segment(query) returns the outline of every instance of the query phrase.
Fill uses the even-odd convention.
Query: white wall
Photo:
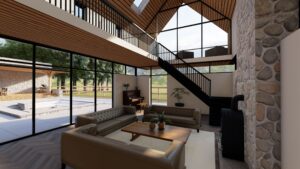
[[[216,96],[231,97],[233,96],[233,74],[231,73],[215,73],[211,74],[205,74],[211,81],[212,86],[211,87],[212,91],[212,96]],[[208,114],[209,112],[209,107],[204,103],[197,97],[189,91],[189,95],[184,95],[182,101],[185,105],[185,107],[192,108],[196,108],[200,109],[203,114]],[[174,105],[177,100],[170,94],[172,93],[174,88],[184,88],[188,91],[185,87],[184,87],[176,80],[171,76],[169,74],[167,83],[168,87],[168,100],[167,105],[170,106],[174,106]]]
[[[150,76],[137,76],[137,85],[139,89],[141,92],[141,96],[142,96],[145,98],[144,103],[145,101],[148,105],[150,104],[151,96],[150,89],[151,85]]]
[[[136,76],[128,75],[123,75],[115,74],[113,80],[113,88],[114,90],[113,95],[114,95],[113,99],[114,103],[114,107],[123,105],[123,91],[124,89],[123,84],[128,83],[129,83],[130,86],[129,86],[128,90],[134,90],[137,85],[137,80]]]
[[[282,162],[282,169],[292,169],[299,168],[300,164],[300,131],[299,133],[300,124],[299,126],[300,118],[299,108],[300,102],[299,100],[300,96],[300,76],[296,73],[299,73],[299,69],[300,57],[299,58],[300,49],[298,44],[300,43],[300,29],[290,35],[281,42],[281,106],[282,110],[281,115],[282,115],[281,122],[282,147],[281,148],[282,156],[281,154]]]

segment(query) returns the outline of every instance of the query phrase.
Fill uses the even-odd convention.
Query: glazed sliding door
[[[66,52],[61,51],[43,47],[37,46],[36,49],[36,61],[35,84],[35,101],[36,133],[59,127],[70,124],[70,54]]]
[[[26,136],[31,135],[32,133],[32,90],[33,83],[32,79],[33,57],[33,45],[12,40],[8,39],[0,38],[0,143],[2,143]]]

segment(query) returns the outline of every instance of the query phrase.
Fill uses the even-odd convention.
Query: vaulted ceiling
[[[233,14],[234,9],[236,0],[149,0],[149,2],[141,13],[137,13],[132,9],[132,5],[134,0],[106,0],[111,4],[119,11],[126,16],[136,24],[143,29],[149,33],[153,33],[161,31],[176,12],[179,6],[180,6],[184,3],[193,9],[198,12],[210,21],[217,20],[213,22],[226,32],[230,32],[231,19]],[[223,18],[227,19],[221,20]]]

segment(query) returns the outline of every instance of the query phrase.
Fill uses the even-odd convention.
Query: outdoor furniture
[[[131,141],[135,140],[137,138],[142,135],[142,136],[146,136],[164,140],[169,141],[179,141],[185,144],[187,142],[189,135],[190,137],[191,130],[189,129],[167,125],[165,126],[164,130],[158,130],[157,126],[154,130],[150,130],[149,127],[149,123],[145,122],[135,122],[123,128],[121,131],[131,133],[132,135]]]
[[[145,109],[144,114],[143,121],[149,121],[153,118],[157,117],[157,115],[162,113],[164,112],[166,118],[170,120],[171,121],[166,124],[174,125],[182,127],[193,128],[197,130],[197,132],[199,132],[201,125],[201,113],[198,109],[188,108],[176,107],[162,106],[152,105]]]
[[[7,94],[8,89],[6,88],[1,88],[0,92],[0,96],[6,96]]]

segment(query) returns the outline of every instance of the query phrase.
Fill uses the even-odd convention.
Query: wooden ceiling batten
[[[227,18],[230,20],[232,17],[235,5],[236,0],[167,0],[167,2],[160,0],[151,0],[145,8],[143,12],[140,14],[135,13],[131,8],[132,2],[134,1],[107,0],[110,3],[122,13],[127,16],[135,23],[147,32],[150,33],[156,32],[160,32],[163,28],[169,21],[172,17],[171,12],[166,12],[165,10],[174,8],[175,9],[183,3],[185,3],[208,19],[213,20],[223,18]],[[218,26],[225,31],[229,33],[231,23],[228,21],[220,21],[217,26]],[[205,4],[202,12],[200,9],[201,3]],[[165,11],[161,14],[157,14],[157,11]],[[160,10],[158,10],[161,5],[165,6]],[[161,19],[151,19],[156,17]]]
[[[62,49],[67,51],[71,51],[85,55],[134,66],[140,67],[145,66],[154,65],[158,63],[154,61],[126,48],[120,46],[100,37],[76,27],[43,13],[26,6],[15,1],[2,1],[0,4],[0,36],[6,37],[10,37],[14,39],[21,39],[25,41],[41,44],[57,49]]]

